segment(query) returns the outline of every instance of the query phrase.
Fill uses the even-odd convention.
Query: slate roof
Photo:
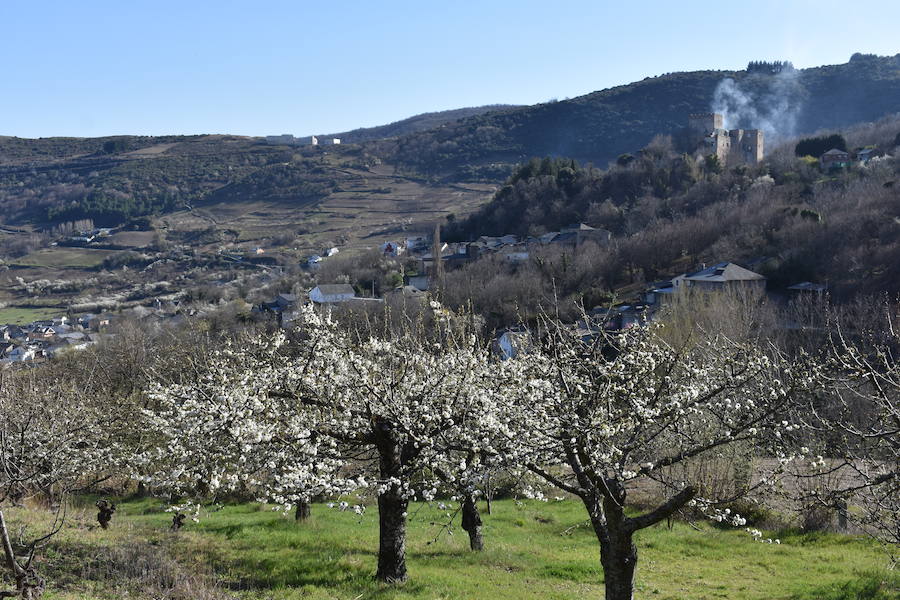
[[[689,274],[684,278],[688,281],[697,282],[716,282],[741,281],[764,280],[764,276],[729,262],[722,262],[702,270]]]
[[[316,286],[323,295],[355,294],[354,288],[349,284],[323,284]]]

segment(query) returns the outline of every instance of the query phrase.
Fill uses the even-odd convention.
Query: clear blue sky
[[[854,51],[893,55],[900,52],[900,4],[897,0],[839,1],[764,0],[724,1],[663,0],[641,1],[422,0],[240,1],[218,0],[0,0],[0,134],[25,137],[148,134],[231,133],[249,135],[326,133],[391,122],[421,112],[496,103],[532,104],[554,98],[569,97],[671,71],[742,68],[753,59],[787,59],[802,67],[846,62]]]

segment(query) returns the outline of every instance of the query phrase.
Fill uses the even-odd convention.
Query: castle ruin
[[[688,128],[697,143],[697,149],[705,155],[714,154],[722,165],[731,166],[745,164],[754,165],[762,161],[764,152],[764,142],[763,131],[758,129],[738,129],[728,130],[724,129],[724,120],[723,115],[717,113],[689,114]]]

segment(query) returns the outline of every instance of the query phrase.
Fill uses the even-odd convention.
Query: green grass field
[[[8,307],[4,308],[0,308],[0,324],[14,324],[21,325],[30,323],[36,320],[47,319],[65,314],[65,309],[61,308],[45,308]]]
[[[372,577],[376,566],[377,522],[373,507],[362,517],[315,504],[312,519],[302,524],[258,504],[232,506],[207,514],[175,535],[167,531],[171,517],[157,500],[122,503],[108,532],[96,527],[93,508],[75,509],[67,527],[47,551],[41,568],[50,579],[50,597],[59,600],[122,598],[164,598],[329,599],[556,599],[604,597],[596,540],[586,524],[584,510],[578,502],[496,501],[493,515],[484,515],[486,551],[472,554],[462,530],[440,531],[447,515],[435,505],[411,505],[408,548],[409,582],[397,588],[376,583]],[[683,599],[777,599],[792,600],[887,599],[900,597],[900,579],[886,571],[887,558],[870,540],[835,534],[780,532],[781,545],[755,543],[744,532],[678,523],[670,531],[664,524],[640,533],[637,539],[640,554],[636,598]],[[35,520],[35,513],[9,512],[9,521]]]
[[[62,247],[54,247],[38,250],[9,264],[17,266],[53,268],[92,268],[101,264],[106,257],[117,251],[84,248]]]

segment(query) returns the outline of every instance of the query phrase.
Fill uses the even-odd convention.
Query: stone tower
[[[764,153],[764,139],[762,130],[754,129],[744,130],[740,129],[728,130],[724,129],[724,120],[723,115],[717,113],[689,114],[688,127],[695,140],[697,150],[704,155],[714,154],[722,165],[733,166],[743,164],[755,165],[762,160]]]
[[[689,115],[689,129],[694,133],[703,136],[709,135],[716,130],[724,128],[723,115],[716,113],[700,113]]]
[[[738,129],[729,131],[729,136],[731,139],[731,147],[729,155],[729,164],[745,164],[754,165],[758,163],[763,159],[764,149],[764,138],[762,130],[754,129],[742,130]]]

